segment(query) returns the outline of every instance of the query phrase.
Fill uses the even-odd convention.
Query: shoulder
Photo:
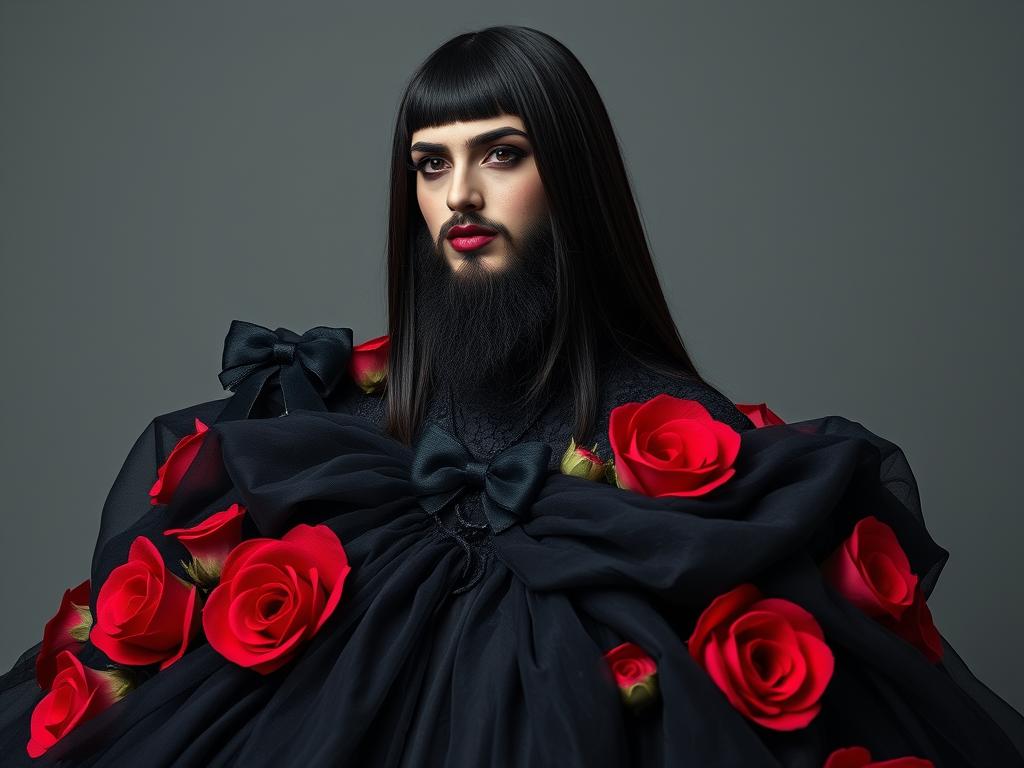
[[[180,438],[195,432],[197,420],[208,428],[218,421],[222,413],[235,395],[193,404],[154,416],[143,431],[152,432],[160,443],[171,441],[171,447]],[[324,401],[329,412],[348,413],[379,422],[384,418],[384,399],[379,392],[367,393],[357,386],[345,384]],[[274,388],[267,393],[265,402],[248,418],[269,418],[283,414],[279,391]]]
[[[222,419],[277,417],[284,413],[286,403],[321,403],[326,410],[357,415],[380,424],[385,416],[384,399],[390,340],[385,334],[353,345],[351,329],[317,326],[300,335],[285,328],[270,329],[250,322],[232,320],[225,339],[220,372],[212,371],[229,395],[192,404],[154,416],[141,432],[137,441],[147,443],[159,454],[167,454],[178,440],[195,432],[197,420],[207,427]]]
[[[227,404],[231,401],[231,396],[196,403],[170,411],[159,413],[151,418],[136,435],[135,439],[127,458],[122,474],[132,467],[138,467],[140,471],[148,476],[168,457],[175,447],[183,438],[206,430],[216,422]]]
[[[383,425],[386,415],[384,391],[383,387],[367,392],[362,388],[352,382],[346,382],[335,395],[326,400],[327,410],[334,412],[348,413],[371,421],[379,426]]]
[[[213,425],[231,397],[196,403],[151,417],[136,435],[106,498],[101,518],[100,542],[105,541],[114,532],[124,530],[135,521],[148,506],[140,506],[140,500],[149,500],[151,488],[159,476],[159,469],[182,440]]]
[[[208,427],[216,421],[230,400],[230,396],[193,404],[174,410],[159,414],[153,418],[151,423],[161,432],[165,432],[181,436],[195,432],[195,423],[197,419]]]
[[[617,406],[631,402],[644,402],[663,392],[678,398],[694,400],[701,404],[714,419],[725,423],[739,432],[755,429],[755,425],[750,420],[730,399],[709,383],[682,372],[677,373],[658,370],[645,365],[626,355],[621,355],[602,366],[600,383],[601,387],[596,435],[600,447],[606,447],[608,423],[611,411]]]

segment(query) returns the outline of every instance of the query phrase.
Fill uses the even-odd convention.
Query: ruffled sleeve
[[[158,478],[159,469],[182,440],[196,431],[197,420],[206,427],[214,424],[231,398],[223,398],[204,402],[154,417],[136,438],[110,488],[103,506],[92,566],[92,583],[98,583],[99,555],[116,535],[135,527],[153,508],[150,492]]]

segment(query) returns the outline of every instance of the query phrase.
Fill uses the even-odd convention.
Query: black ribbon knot
[[[530,506],[543,484],[548,470],[551,447],[543,442],[524,442],[506,448],[486,463],[475,461],[463,443],[434,422],[425,426],[415,447],[410,479],[421,506],[428,514],[435,515],[468,488],[482,489],[482,507],[490,527],[495,535],[527,517]]]
[[[233,391],[234,395],[217,420],[221,421],[248,418],[270,377],[277,371],[285,415],[291,410],[302,409],[326,411],[325,400],[346,375],[353,348],[351,329],[316,326],[299,335],[281,326],[274,330],[245,321],[233,320],[225,339],[219,380],[224,388]]]

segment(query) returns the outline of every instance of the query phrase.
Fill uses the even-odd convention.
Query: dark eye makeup
[[[504,145],[493,149],[488,153],[488,157],[498,152],[503,152],[511,155],[510,160],[498,161],[496,164],[500,166],[514,166],[527,154],[514,146]],[[406,161],[407,168],[412,171],[420,172],[426,177],[430,177],[440,175],[441,171],[431,172],[426,170],[427,163],[433,160],[444,160],[437,156],[432,155],[421,158],[418,162]]]

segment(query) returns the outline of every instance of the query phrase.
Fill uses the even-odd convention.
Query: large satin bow
[[[353,346],[351,329],[316,326],[299,335],[281,326],[273,331],[260,325],[233,319],[225,339],[220,380],[224,388],[236,393],[217,420],[222,421],[247,418],[271,375],[277,371],[285,413],[300,408],[323,411],[327,410],[324,401],[346,374]]]
[[[431,423],[425,426],[415,447],[411,470],[411,482],[420,504],[427,513],[435,514],[467,488],[483,488],[482,506],[489,525],[496,535],[527,516],[530,505],[543,484],[552,448],[544,442],[524,442],[509,447],[486,463],[473,461],[467,449],[458,439],[436,424]]]

